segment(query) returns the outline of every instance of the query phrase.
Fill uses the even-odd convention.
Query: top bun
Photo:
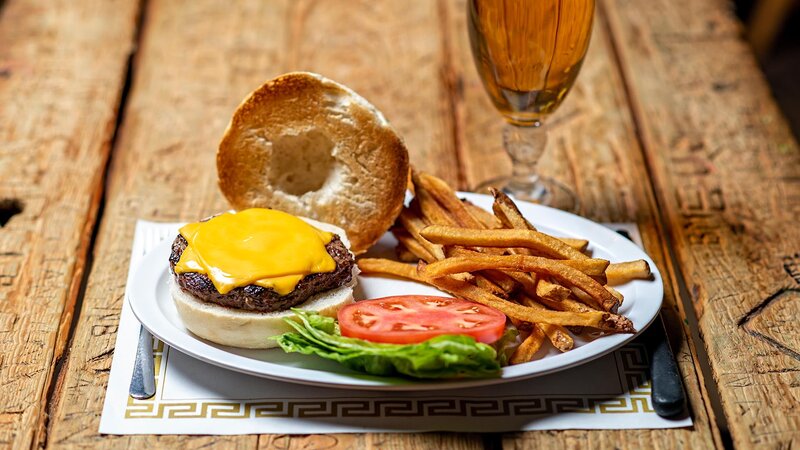
[[[349,88],[314,73],[296,72],[280,76],[264,84],[249,95],[236,110],[220,144],[217,159],[219,183],[222,193],[236,210],[252,207],[268,207],[338,225],[346,231],[355,254],[361,253],[378,240],[394,221],[402,208],[408,177],[408,153],[401,139],[377,109]]]

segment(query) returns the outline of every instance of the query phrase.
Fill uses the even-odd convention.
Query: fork
[[[140,325],[140,330],[134,367],[129,388],[129,394],[136,399],[147,399],[156,394],[153,351],[154,338],[149,331]],[[150,223],[143,226],[141,253],[137,256],[136,261],[131,261],[132,265],[137,263],[144,255],[172,233],[172,227]]]

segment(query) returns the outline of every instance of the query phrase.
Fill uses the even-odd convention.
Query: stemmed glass
[[[489,180],[479,188],[500,187],[517,198],[574,211],[578,209],[577,198],[572,190],[553,179],[539,175],[536,166],[547,144],[547,133],[544,123],[545,119],[558,108],[574,83],[586,53],[590,39],[594,12],[594,0],[468,0],[468,25],[473,57],[484,86],[492,101],[506,121],[502,142],[512,161],[512,176]]]

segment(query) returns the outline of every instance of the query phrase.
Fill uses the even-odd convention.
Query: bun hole
[[[269,174],[269,180],[274,188],[291,195],[300,196],[308,192],[319,190],[325,183],[334,166],[335,162],[332,152],[334,145],[330,138],[316,129],[296,135],[285,135],[273,140]]]

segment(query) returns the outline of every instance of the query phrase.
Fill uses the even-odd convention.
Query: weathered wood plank
[[[259,450],[297,450],[320,449],[380,449],[384,450],[401,449],[450,449],[479,450],[484,448],[479,435],[467,440],[466,436],[454,433],[436,433],[394,434],[376,433],[372,434],[346,434],[295,436],[283,435],[263,436],[259,441]]]
[[[62,357],[73,315],[73,311],[102,192],[104,173],[129,55],[132,48],[138,7],[137,2],[80,0],[48,1],[6,0],[0,13],[0,211],[4,222],[15,208],[23,210],[5,223],[0,232],[0,428],[0,448],[34,448],[42,439],[48,390],[57,361]]]
[[[244,95],[264,80],[281,72],[281,54],[285,45],[287,1],[239,2],[235,9],[218,2],[185,1],[181,2],[149,2],[141,31],[140,48],[134,64],[135,73],[110,171],[106,206],[94,251],[94,262],[89,278],[79,322],[61,382],[54,396],[48,442],[51,447],[140,448],[186,448],[214,445],[227,448],[255,448],[258,437],[101,436],[97,432],[116,335],[116,328],[123,299],[128,260],[136,218],[172,221],[193,219],[210,215],[226,206],[217,189],[214,157],[217,144],[233,110]]]
[[[251,89],[280,72],[308,68],[349,84],[375,103],[406,135],[414,162],[453,180],[457,173],[448,116],[441,106],[446,92],[439,76],[440,47],[435,4],[362,3],[355,9],[350,1],[329,2],[251,1],[236,3],[236,7],[213,1],[149,2],[133,84],[120,135],[112,161],[106,208],[94,253],[95,258],[71,352],[51,410],[50,446],[118,448],[228,446],[243,448],[312,448],[338,442],[349,447],[407,447],[480,448],[480,437],[439,434],[406,435],[256,436],[227,437],[143,436],[113,437],[96,434],[116,333],[133,230],[136,218],[170,221],[191,220],[210,215],[227,207],[217,189],[214,156],[218,142],[236,105]]]
[[[791,448],[800,442],[800,382],[800,349],[798,253],[800,249],[800,152],[746,43],[742,41],[740,27],[726,1],[653,1],[609,0],[604,2],[645,150],[680,271],[691,296],[733,441],[739,447]]]
[[[299,0],[294,6],[290,18],[292,42],[285,68],[289,70],[307,70],[321,73],[352,88],[381,110],[403,138],[410,151],[411,163],[419,169],[436,173],[453,184],[458,183],[459,165],[454,148],[448,90],[441,77],[441,68],[444,60],[436,2],[376,2],[367,0],[323,2],[307,0]]]
[[[503,440],[504,448],[706,448],[715,446],[716,430],[707,412],[694,362],[691,343],[687,340],[681,319],[682,311],[671,283],[670,269],[663,247],[653,194],[624,91],[603,22],[596,18],[592,43],[576,86],[560,109],[546,125],[550,127],[550,145],[541,164],[542,171],[563,181],[575,189],[582,203],[582,214],[594,220],[608,222],[635,222],[639,224],[647,251],[660,267],[665,280],[665,303],[662,313],[666,321],[688,393],[694,424],[694,429],[602,431],[530,432],[507,435]],[[462,155],[467,172],[466,178],[471,185],[509,170],[501,145],[502,120],[488,99],[473,67],[466,28],[466,9],[464,0],[447,2],[453,48],[452,75],[460,87],[458,133],[462,135]]]

